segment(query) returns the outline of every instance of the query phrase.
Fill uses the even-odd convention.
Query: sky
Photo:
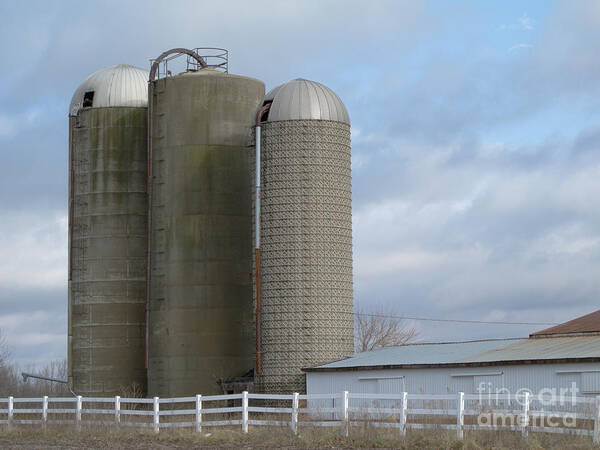
[[[488,321],[551,323],[564,321],[598,309],[600,254],[600,154],[600,2],[594,1],[334,1],[84,1],[1,1],[0,47],[4,61],[0,84],[0,327],[10,346],[14,361],[27,366],[66,357],[67,299],[67,270],[68,104],[76,88],[91,72],[124,62],[148,69],[149,59],[172,47],[224,47],[230,51],[229,72],[261,79],[269,89],[298,76],[323,83],[335,91],[347,106],[352,122],[353,220],[355,304],[360,310],[416,317]],[[500,325],[413,321],[421,341],[443,341],[526,336],[546,325]]]

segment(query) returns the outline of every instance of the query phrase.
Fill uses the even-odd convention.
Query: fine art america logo
[[[579,390],[573,381],[570,388],[542,388],[536,394],[528,389],[520,389],[513,393],[508,388],[493,388],[492,383],[481,382],[476,390],[479,395],[479,402],[482,407],[482,411],[477,417],[477,423],[481,426],[500,426],[523,427],[527,426],[552,427],[575,427],[577,413],[568,411],[569,406],[573,407],[577,406],[577,394]],[[535,415],[530,415],[529,411],[535,407]],[[489,404],[489,412],[485,406]]]

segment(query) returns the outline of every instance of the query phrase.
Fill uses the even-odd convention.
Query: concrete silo
[[[261,210],[261,268],[262,276],[261,303],[261,337],[262,367],[257,380],[260,391],[276,393],[305,392],[305,378],[301,368],[345,357],[353,353],[353,308],[350,123],[345,106],[335,93],[321,84],[297,78],[274,89],[267,94],[264,104],[271,107],[261,116],[262,177]]]
[[[148,379],[150,395],[169,396],[220,393],[219,379],[245,375],[254,368],[254,330],[252,296],[251,185],[252,128],[256,111],[264,97],[264,84],[257,80],[206,68],[153,80],[151,138],[152,172],[150,307],[150,346]]]
[[[128,65],[118,65],[93,73],[77,89],[70,104],[69,121],[70,172],[69,177],[69,317],[68,333],[69,381],[75,393],[90,396],[116,395],[136,383],[145,390],[146,376],[144,364],[146,219],[147,71]]]

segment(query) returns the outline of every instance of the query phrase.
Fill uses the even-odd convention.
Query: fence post
[[[76,406],[76,427],[77,431],[81,431],[82,408],[82,396],[77,395]]]
[[[522,418],[522,437],[525,438],[528,436],[529,414],[529,409],[530,399],[529,401],[530,393],[528,392],[524,392],[524,398]]]
[[[407,392],[402,392],[401,394],[402,396],[402,400],[401,398],[402,403],[401,408],[399,420],[400,429],[400,433],[403,437],[406,433],[407,410]]]
[[[153,400],[153,428],[155,433],[159,433],[159,397],[154,397]]]
[[[343,421],[343,425],[342,432],[345,437],[348,437],[349,433],[349,419],[348,415],[349,399],[349,391],[343,391],[342,396],[341,409],[342,407],[341,416]]]
[[[600,396],[596,396],[596,408],[594,418],[594,429],[593,440],[594,444],[598,444],[600,440],[599,441],[600,415]]]
[[[293,393],[292,403],[292,407],[291,428],[293,433],[297,435],[298,429],[298,417],[299,397],[299,393]]]
[[[10,428],[13,424],[14,401],[14,398],[11,396],[9,396],[8,399],[8,425]]]
[[[242,394],[242,432],[244,433],[248,433],[248,393],[249,392],[245,391]]]
[[[116,395],[114,399],[115,413],[114,411],[115,417],[115,423],[118,428],[120,425],[120,396]]]
[[[201,433],[202,429],[201,422],[202,424],[202,412],[201,414],[202,406],[202,396],[200,395],[196,395],[196,421],[195,426],[196,428],[196,432]]]
[[[47,423],[48,400],[48,396],[43,396],[42,401],[42,425],[44,430],[46,429]]]
[[[457,432],[457,439],[463,439],[464,434],[463,429],[464,431],[464,392],[459,392],[457,399],[457,426],[456,424]]]

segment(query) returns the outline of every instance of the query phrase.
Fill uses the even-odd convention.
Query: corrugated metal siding
[[[377,380],[378,386],[378,393],[395,393],[403,391],[403,379],[399,377],[397,378],[386,378]]]
[[[404,391],[403,390],[403,378],[386,378],[378,380],[378,389],[377,393],[386,394],[392,394]],[[401,402],[390,400],[379,400],[379,406],[383,408],[392,408]]]
[[[566,363],[562,364],[514,365],[489,366],[484,368],[453,368],[365,370],[330,372],[307,372],[307,393],[335,393],[347,390],[358,392],[360,379],[389,379],[394,376],[399,379],[399,383],[383,382],[377,386],[381,389],[402,391],[401,377],[406,376],[406,391],[410,393],[445,394],[460,392],[475,394],[478,379],[494,383],[494,387],[507,389],[511,393],[516,393],[521,389],[528,389],[536,393],[543,389],[570,390],[574,385],[579,391],[578,395],[589,395],[583,391],[582,375],[594,370],[600,371],[600,363]],[[488,373],[499,372],[503,375],[482,376],[483,372]],[[588,379],[586,386],[596,388],[596,384]],[[451,376],[458,374],[465,375],[472,374],[472,376]],[[597,388],[600,390],[600,380]]]
[[[588,394],[600,394],[600,372],[588,372],[581,374],[581,388],[583,393]]]
[[[495,393],[504,388],[504,379],[503,375],[476,375],[472,377],[460,377],[463,378],[467,378],[472,380],[472,385],[469,393]]]

